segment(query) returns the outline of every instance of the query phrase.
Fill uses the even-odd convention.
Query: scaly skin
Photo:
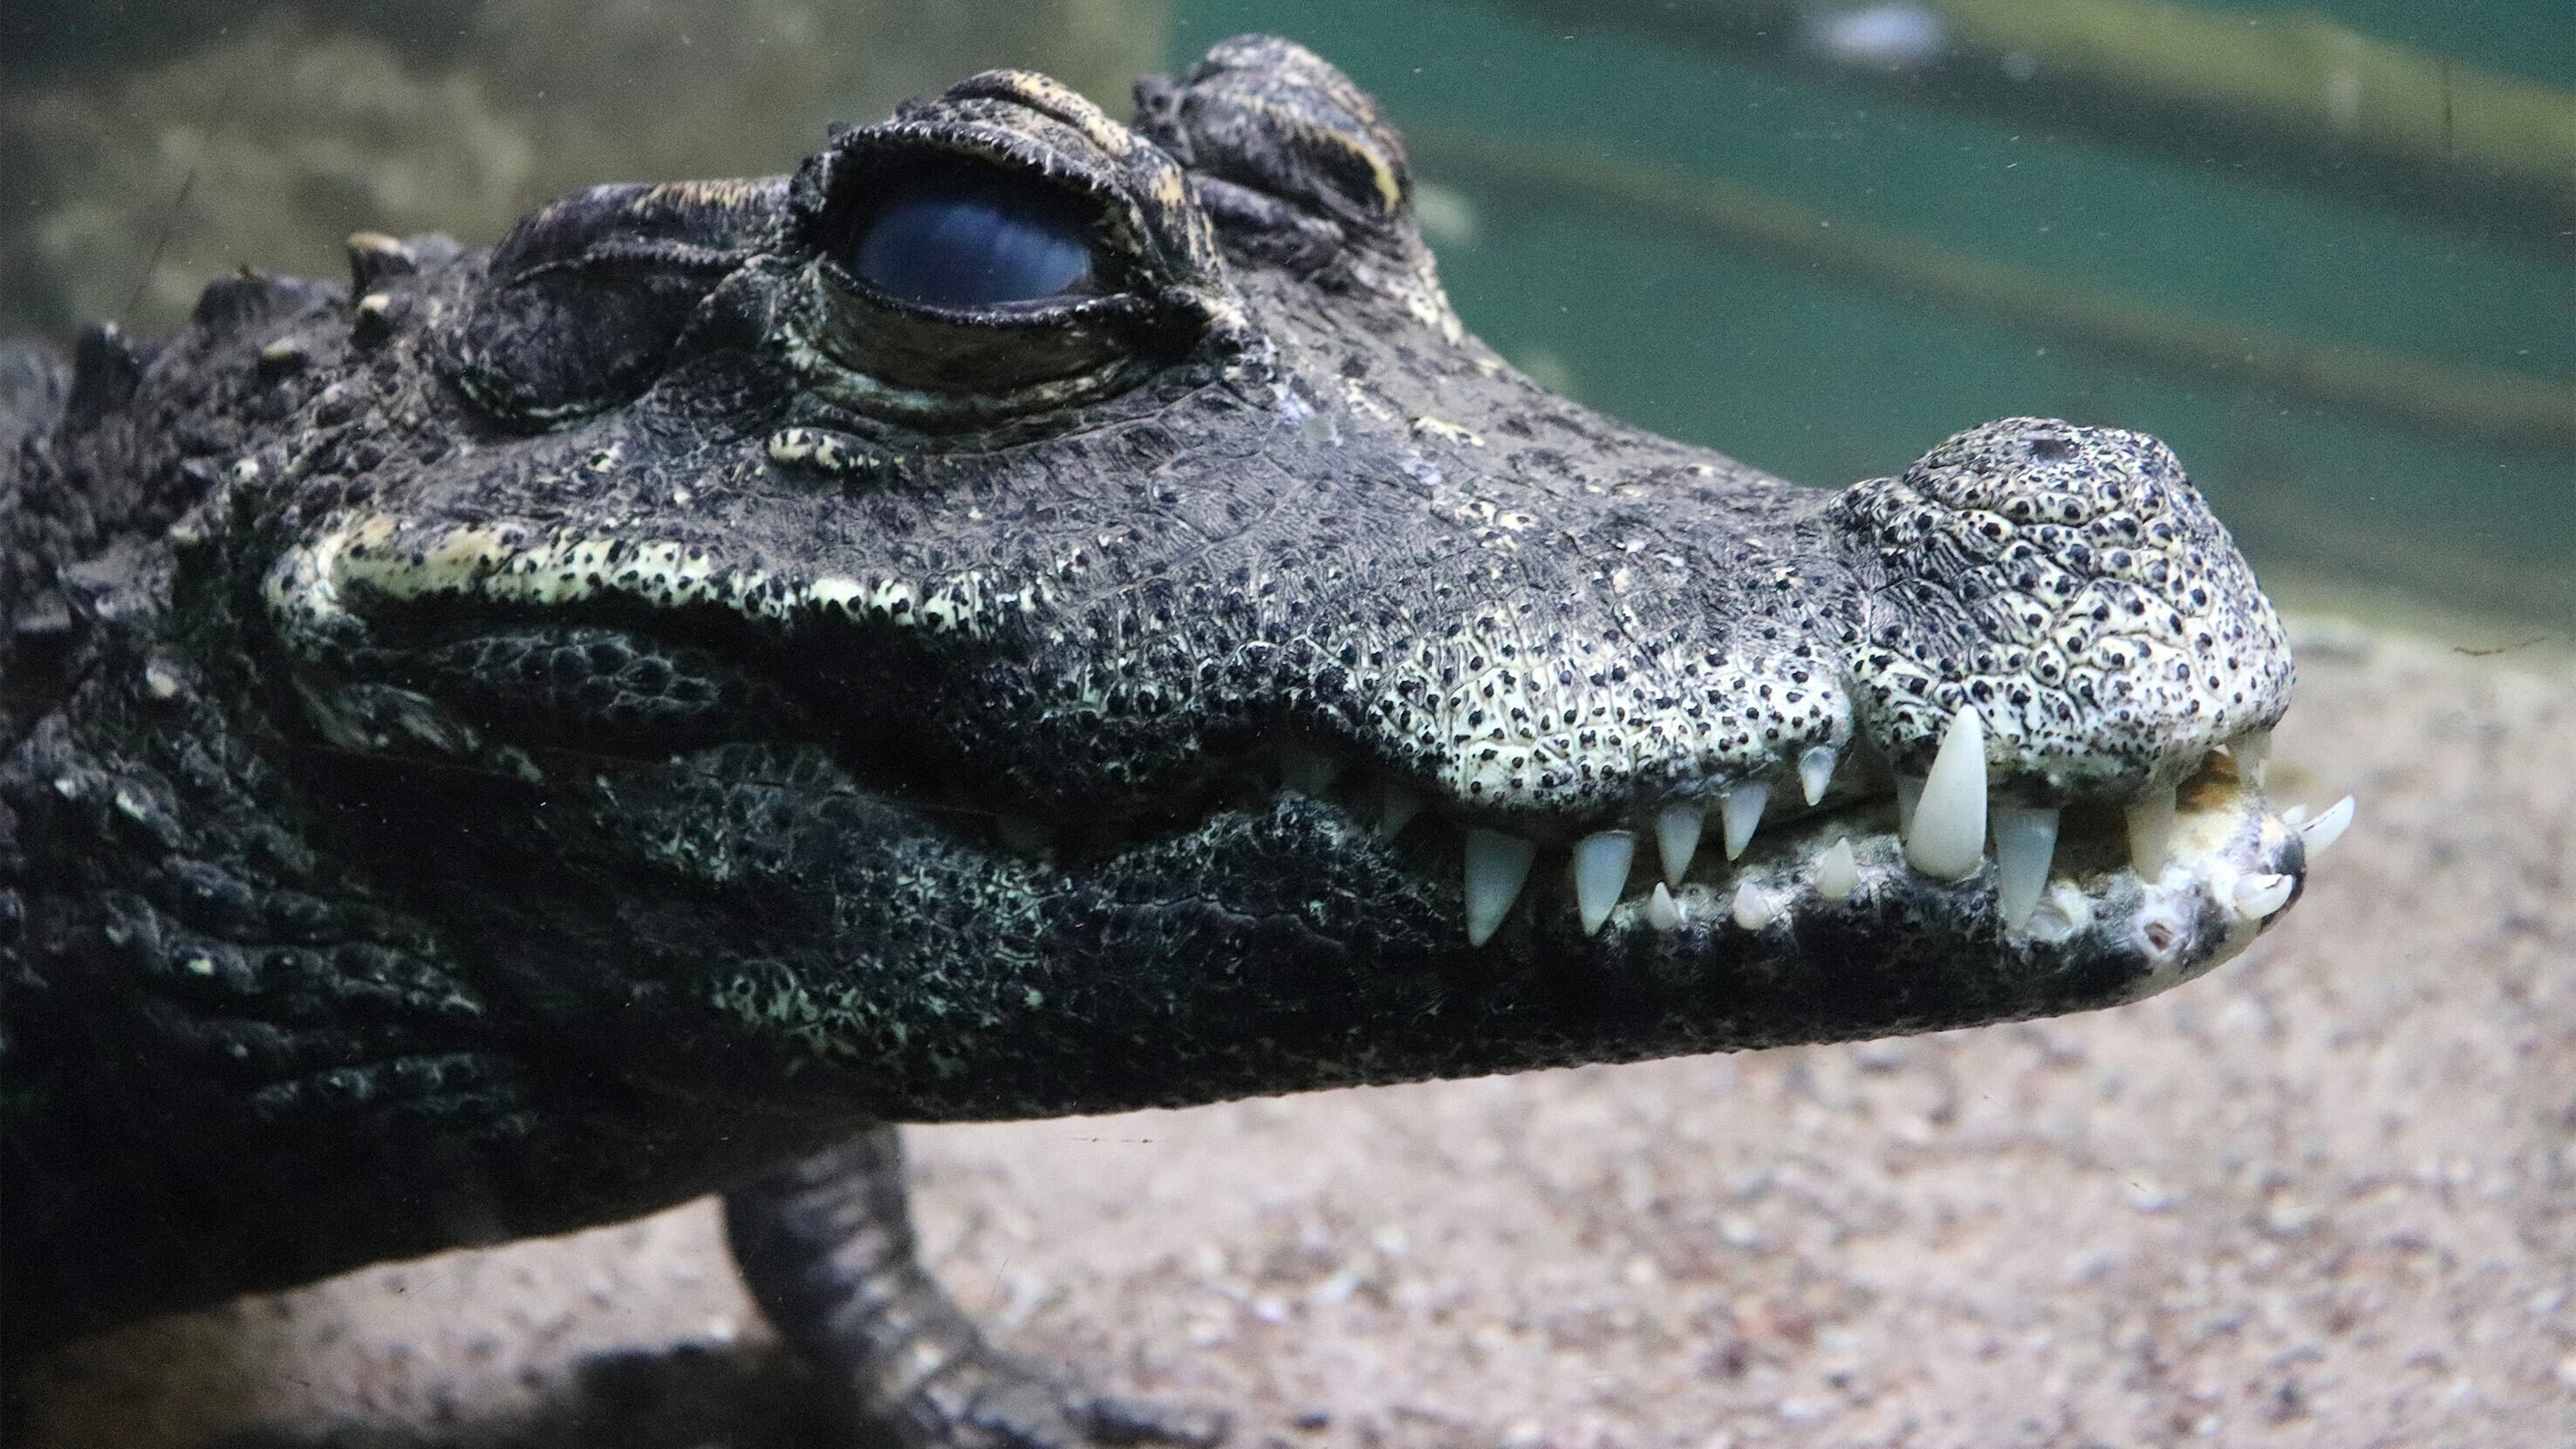
[[[1534,386],[1457,327],[1412,222],[1401,144],[1342,77],[1293,46],[1245,40],[1141,94],[1133,130],[1040,77],[994,72],[835,141],[790,180],[598,189],[535,212],[494,253],[354,238],[355,289],[249,276],[212,284],[188,331],[152,347],[94,335],[68,380],[20,354],[0,391],[8,755],[0,773],[8,1330],[25,1343],[406,1254],[603,1222],[728,1187],[753,1283],[810,1353],[846,1365],[855,1413],[905,1422],[910,1443],[963,1443],[1033,1379],[933,1312],[962,1368],[931,1389],[879,1372],[924,1328],[812,1327],[852,1294],[918,1295],[888,1122],[1045,1115],[1943,1028],[2114,1004],[2189,978],[2278,918],[2280,882],[2248,910],[2239,883],[2305,874],[2300,835],[2264,807],[2247,745],[2286,708],[2291,670],[2278,622],[2168,451],[2144,436],[2025,418],[1963,433],[1900,477],[1815,492],[1613,422]],[[1087,231],[1096,294],[1012,309],[925,313],[850,275],[877,203],[940,165],[1052,188]],[[1999,913],[1993,866],[1947,881],[1908,866],[1892,797],[1972,708],[1994,798],[2066,809],[2051,894],[2026,922]],[[1761,784],[1770,816],[1736,863],[1711,841],[1666,899],[1654,896],[1657,821]],[[1648,843],[1597,933],[1579,921],[1562,865],[1577,839],[1624,828]],[[1461,852],[1534,844],[1538,867],[1488,939],[1472,945]],[[2133,869],[2120,808],[2182,789],[2161,867]],[[1028,1444],[1141,1432],[1087,1411],[1015,1431]],[[1848,839],[1857,885],[1825,870]]]

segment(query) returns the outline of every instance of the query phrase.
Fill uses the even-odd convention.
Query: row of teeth
[[[1985,769],[1983,724],[1974,710],[1954,716],[1927,775],[1894,777],[1900,841],[1908,867],[1936,880],[1960,882],[1981,874],[1991,839],[1999,912],[2008,930],[2024,931],[2045,902],[2077,926],[2090,909],[2071,882],[2049,886],[2062,813],[2056,808],[1990,801]],[[1481,827],[1464,829],[1464,888],[1469,945],[1485,945],[1517,903],[1541,849],[1534,840]],[[1663,807],[1651,824],[1663,877],[1635,907],[1641,919],[1660,930],[1678,930],[1692,910],[1678,892],[1699,851],[1711,807],[1702,802]],[[1638,831],[1612,828],[1583,837],[1573,848],[1570,867],[1580,926],[1596,935],[1623,899],[1638,845]],[[2176,792],[2168,785],[2126,806],[2126,839],[2137,874],[2153,882],[2167,864],[2176,816]],[[1748,780],[1723,789],[1715,800],[1726,860],[1739,860],[1752,842],[1774,794],[1769,784]],[[1325,799],[1343,774],[1339,759],[1293,742],[1282,751],[1277,784],[1294,793]],[[1815,854],[1808,882],[1827,901],[1846,901],[1862,887],[1862,866],[1849,836]],[[2296,882],[2285,874],[2254,873],[2219,882],[2242,919],[2266,919],[2287,903]],[[1375,829],[1386,840],[1400,835],[1422,811],[1422,796],[1388,780],[1345,803],[1375,809]],[[2310,858],[2334,844],[2353,819],[2354,801],[2348,796],[2310,820],[2303,805],[2284,811],[2285,822],[2302,830]],[[1739,927],[1759,932],[1787,909],[1772,891],[1748,878],[1738,881],[1727,913]],[[1839,758],[1831,747],[1815,745],[1798,757],[1795,770],[1807,805],[1818,806],[1831,785]],[[1021,854],[1040,855],[1051,849],[1052,833],[1033,819],[1007,814],[996,820],[1001,841]],[[2242,735],[2226,747],[2249,782],[2259,785],[2270,746],[2268,731]]]
[[[1467,927],[1470,946],[1481,946],[1491,937],[1518,898],[1538,851],[1535,842],[1502,832],[1472,827],[1465,832]],[[1624,891],[1635,852],[1635,832],[1610,829],[1584,837],[1575,847],[1573,858],[1579,916],[1587,934],[1597,933]],[[1703,804],[1674,804],[1660,811],[1655,822],[1656,842],[1665,877],[1643,906],[1649,920],[1663,929],[1679,928],[1685,912],[1669,888],[1679,886],[1697,853],[1709,813]],[[1738,860],[1752,841],[1770,801],[1770,785],[1744,781],[1721,792],[1718,803],[1726,859]],[[1833,748],[1819,745],[1805,750],[1796,764],[1802,792],[1809,807],[1819,803],[1830,785],[1838,759]],[[1833,875],[1850,877],[1839,896],[1847,896],[1858,887],[1858,863],[1845,841],[1819,865]],[[1392,837],[1419,806],[1408,796],[1381,819],[1380,830]],[[1756,909],[1753,895],[1739,900],[1739,918]]]
[[[2061,820],[2058,808],[1989,803],[1982,721],[1974,710],[1962,710],[1948,727],[1927,777],[1897,777],[1899,828],[1905,860],[1914,870],[1939,881],[1965,881],[1983,870],[1988,839],[1993,842],[1998,908],[2008,930],[2023,931],[2046,893]],[[1464,871],[1468,942],[1479,947],[1491,938],[1518,899],[1539,851],[1536,842],[1507,833],[1472,827],[1465,832]],[[1586,836],[1574,846],[1572,866],[1578,915],[1585,934],[1597,933],[1625,893],[1637,842],[1635,831],[1612,829]],[[1698,850],[1707,812],[1703,805],[1675,804],[1659,812],[1654,829],[1663,875],[1641,907],[1645,919],[1658,929],[1678,929],[1687,914],[1675,894]],[[2175,818],[2175,791],[2167,785],[2128,805],[2125,822],[2133,866],[2141,877],[2154,881],[2167,861]],[[1726,859],[1737,860],[1751,842],[1769,802],[1769,786],[1750,781],[1727,788],[1718,800]],[[2235,909],[2249,920],[2268,917],[2287,903],[2296,882],[2286,874],[2258,873],[2237,877],[2230,890]],[[1847,900],[1861,885],[1858,859],[1846,837],[1817,855],[1811,884],[1827,900]],[[2300,808],[2286,817],[2303,832],[2310,856],[2330,846],[2351,822],[2354,801],[2348,796],[2311,821]],[[1737,925],[1758,932],[1778,918],[1783,907],[1762,887],[1748,878],[1738,883],[1729,912]],[[1798,762],[1802,786],[1810,806],[1821,800],[1835,764],[1833,751],[1817,746]],[[2230,752],[2257,783],[2269,748],[2268,733],[2258,732],[2235,740]],[[1413,810],[1392,804],[1380,828],[1391,836],[1410,818]]]

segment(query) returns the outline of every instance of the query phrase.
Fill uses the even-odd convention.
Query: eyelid
[[[791,233],[844,272],[854,274],[855,249],[892,206],[907,196],[944,192],[993,197],[1030,217],[1082,235],[1090,246],[1095,264],[1094,291],[1111,292],[1154,265],[1150,226],[1124,189],[1060,161],[1026,138],[986,125],[914,130],[898,121],[887,125],[892,134],[866,130],[844,140],[820,170]]]
[[[1204,348],[1228,349],[1249,332],[1245,306],[1230,286],[1213,231],[1193,202],[1178,163],[1167,153],[1101,117],[1097,136],[1021,102],[1032,77],[996,72],[937,100],[908,105],[890,121],[840,134],[796,175],[782,239],[803,261],[806,282],[787,323],[790,356],[804,388],[822,404],[915,426],[948,429],[1066,408],[1121,393]],[[865,242],[907,188],[934,191],[939,178],[968,180],[965,190],[1023,197],[1045,232],[1083,239],[1089,267],[1025,268],[1012,285],[986,291],[926,288],[862,259]],[[1011,97],[982,93],[986,82],[1015,90]],[[1004,240],[997,247],[1007,260],[1021,243]]]

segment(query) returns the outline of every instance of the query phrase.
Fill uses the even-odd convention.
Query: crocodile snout
[[[1866,587],[1867,615],[1847,676],[1861,727],[1900,770],[1927,771],[1952,719],[1971,705],[1981,717],[1988,760],[1998,777],[2052,803],[2075,797],[2131,797],[2176,784],[2213,748],[2276,723],[2289,701],[2294,674],[2286,635],[2243,558],[2164,444],[2141,433],[2020,417],[1972,428],[1937,446],[1899,476],[1853,485],[1831,510]]]

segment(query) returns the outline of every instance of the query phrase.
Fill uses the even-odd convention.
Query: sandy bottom
[[[916,1132],[922,1222],[937,1267],[984,1323],[1017,1348],[1087,1366],[1112,1387],[1233,1406],[1237,1446],[1719,1449],[1720,1445],[2569,1445],[2576,1419],[2576,668],[2529,652],[2488,659],[2336,629],[2306,629],[2300,704],[2282,732],[2275,793],[2320,804],[2353,791],[2363,812],[2287,923],[2214,977],[2137,1006],[2085,1017],[1918,1039],[1240,1103],[1201,1110]],[[781,1445],[814,1442],[783,1365],[729,1276],[707,1204],[567,1239],[393,1266],[84,1344],[41,1375],[36,1444],[184,1445],[245,1424],[342,1422],[347,1443]]]

